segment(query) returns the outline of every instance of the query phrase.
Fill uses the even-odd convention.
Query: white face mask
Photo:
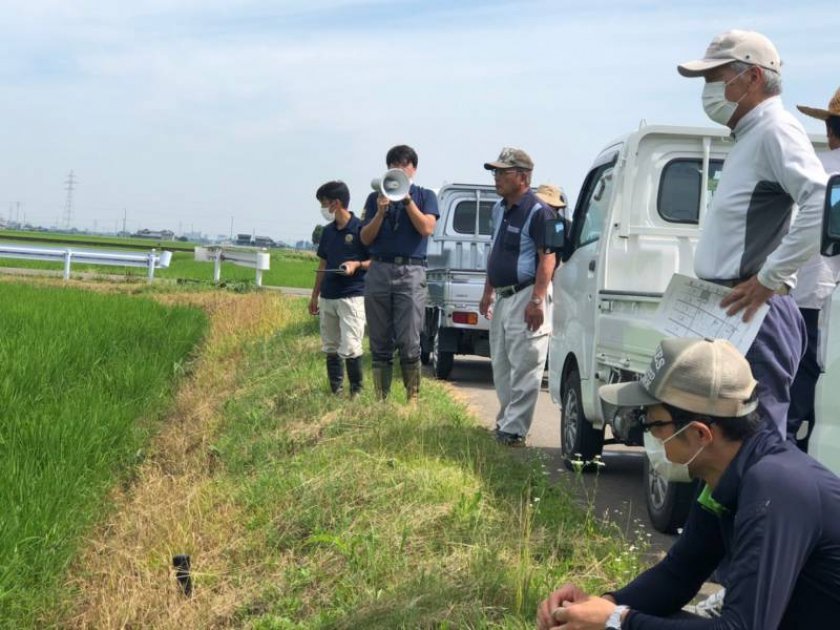
[[[706,83],[703,88],[702,97],[703,108],[707,115],[711,120],[720,124],[725,125],[730,121],[736,110],[741,100],[746,96],[746,92],[735,102],[729,101],[725,96],[725,91],[727,86],[748,70],[745,70],[728,81],[721,81]]]
[[[335,212],[330,211],[329,207],[322,206],[320,209],[323,219],[327,222],[333,222],[335,219]]]
[[[657,439],[648,431],[644,432],[643,437],[645,450],[653,470],[666,480],[676,482],[687,482],[691,481],[688,467],[704,449],[705,445],[700,448],[686,463],[675,463],[668,460],[665,449],[665,444],[691,425],[687,424],[664,440]]]

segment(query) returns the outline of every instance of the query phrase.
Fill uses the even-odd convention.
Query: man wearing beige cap
[[[759,403],[764,419],[773,424],[782,436],[786,436],[790,388],[805,346],[805,329],[799,310],[788,293],[796,283],[796,271],[818,250],[822,209],[827,177],[802,126],[781,104],[781,59],[772,42],[760,33],[732,29],[714,37],[703,58],[677,66],[683,76],[704,78],[702,104],[709,118],[732,129],[735,142],[724,163],[720,179],[703,222],[694,258],[696,276],[733,288],[721,303],[731,316],[741,312],[747,322],[764,303],[770,308],[753,343],[746,356],[759,383]]]
[[[827,303],[840,279],[840,256],[825,257],[818,252],[801,267],[797,275],[797,284],[792,293],[803,317],[807,333],[807,346],[791,388],[791,403],[788,415],[787,431],[789,439],[796,441],[797,445],[807,452],[809,439],[815,425],[814,400],[816,383],[822,370],[818,360],[819,340],[819,319],[821,310]],[[829,151],[817,154],[828,174],[840,173],[840,88],[830,100],[827,109],[797,105],[800,112],[825,122]],[[807,422],[803,435],[799,437],[800,427]]]
[[[669,479],[695,478],[706,482],[682,533],[664,559],[620,589],[600,597],[590,596],[570,583],[553,592],[537,609],[538,628],[673,630],[681,628],[805,629],[840,627],[840,479],[772,430],[763,429],[757,413],[756,384],[747,361],[730,342],[723,340],[672,338],[662,340],[646,373],[639,381],[600,387],[601,399],[611,409],[626,407],[639,408],[645,447],[652,466]],[[729,562],[724,581],[726,595],[719,619],[701,619],[680,612],[726,556]]]
[[[494,384],[501,407],[496,420],[496,438],[502,445],[523,446],[531,424],[541,384],[547,353],[552,320],[551,297],[551,280],[555,267],[555,255],[544,248],[546,222],[554,218],[554,212],[539,200],[530,189],[533,162],[526,152],[520,149],[505,147],[496,161],[483,164],[486,169],[493,172],[496,191],[501,198],[492,209],[493,241],[488,261],[484,293],[479,306],[480,313],[491,320],[490,342]]]

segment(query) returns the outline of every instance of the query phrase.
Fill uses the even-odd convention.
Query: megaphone
[[[376,191],[392,201],[399,201],[404,199],[409,192],[410,188],[410,181],[407,175],[400,169],[390,169],[380,178],[376,178],[371,181],[371,187]]]

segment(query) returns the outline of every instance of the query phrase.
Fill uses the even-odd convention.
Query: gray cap
[[[642,407],[665,403],[682,410],[719,417],[741,417],[756,409],[757,402],[753,395],[757,383],[744,356],[728,340],[689,338],[666,338],[661,341],[645,374],[638,381],[602,386],[599,390],[600,397],[608,404],[620,407]]]
[[[524,150],[511,147],[504,147],[501,152],[498,158],[495,162],[489,162],[484,164],[484,168],[488,170],[517,168],[527,170],[533,170],[534,164],[531,158]]]

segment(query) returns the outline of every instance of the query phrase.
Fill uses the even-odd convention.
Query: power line
[[[66,228],[70,228],[72,226],[73,214],[73,193],[76,183],[76,182],[73,170],[71,170],[65,183],[65,189],[67,193],[66,197],[64,213],[64,223]]]

